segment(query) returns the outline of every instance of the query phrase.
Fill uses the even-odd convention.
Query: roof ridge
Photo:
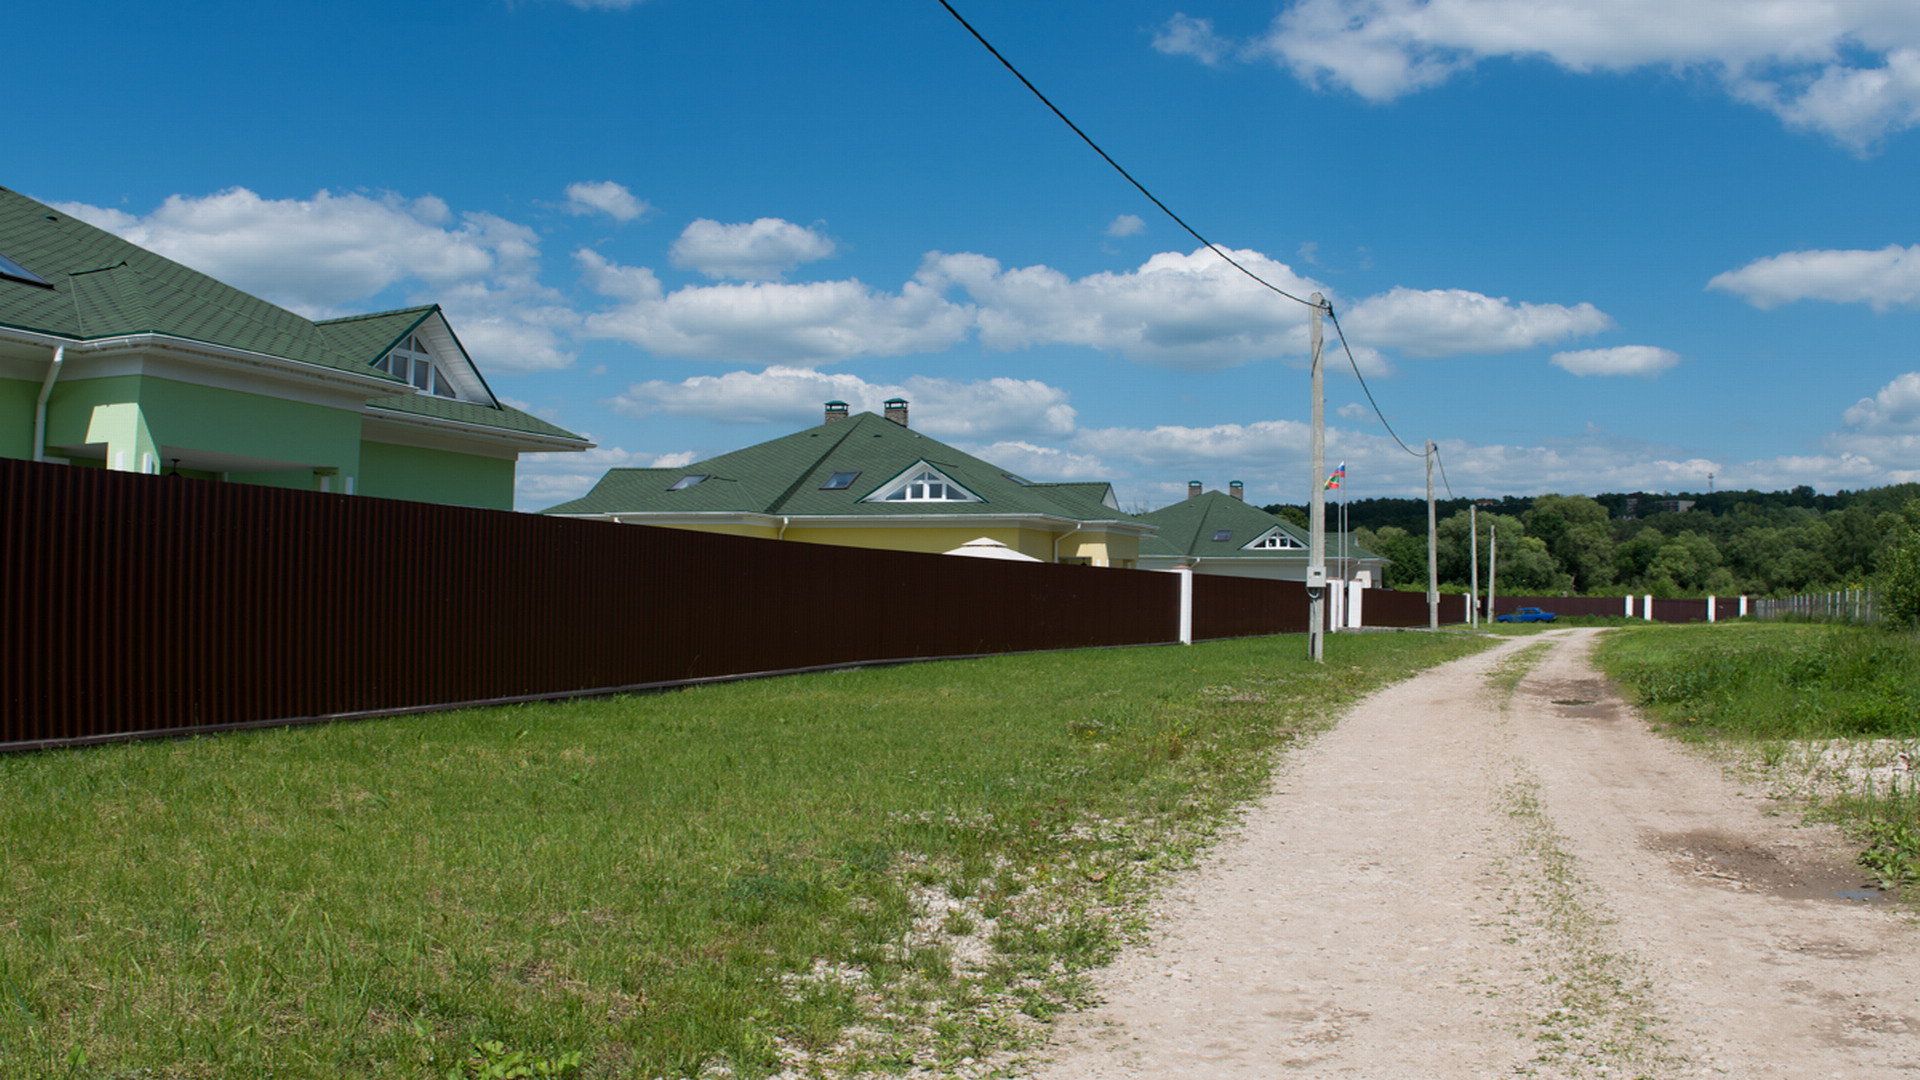
[[[420,305],[383,311],[363,313],[313,321],[316,326],[326,326],[358,321],[389,317],[402,314],[427,313],[441,306],[436,303],[432,304]]]
[[[814,457],[812,464],[797,474],[793,482],[769,504],[768,513],[774,512],[783,506],[799,489],[805,481],[826,457],[838,450],[860,425],[860,417],[874,415],[870,413],[862,413],[854,418],[854,423],[846,425],[849,429],[833,440],[832,445]],[[804,434],[804,430],[794,435]]]

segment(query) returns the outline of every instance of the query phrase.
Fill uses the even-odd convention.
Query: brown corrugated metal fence
[[[1171,641],[1177,637],[1177,579],[1172,575],[829,547],[0,460],[0,747],[89,740],[145,733],[422,709],[467,702],[546,696],[861,662]]]

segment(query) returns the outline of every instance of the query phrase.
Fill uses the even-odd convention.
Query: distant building
[[[1140,543],[1140,567],[1165,570],[1187,565],[1201,574],[1306,581],[1310,539],[1307,531],[1244,501],[1244,489],[1238,480],[1230,483],[1230,493],[1204,490],[1201,481],[1191,481],[1187,499],[1136,517],[1139,521],[1152,524],[1157,531]],[[1380,585],[1387,560],[1335,531],[1325,537],[1328,577]]]

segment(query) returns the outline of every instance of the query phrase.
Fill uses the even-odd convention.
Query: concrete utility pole
[[[1489,622],[1494,619],[1497,572],[1497,524],[1490,526],[1490,550],[1487,615]]]
[[[1478,609],[1479,583],[1477,549],[1477,503],[1469,502],[1470,519],[1470,598],[1468,623],[1470,627],[1478,627]]]
[[[1325,555],[1325,474],[1324,381],[1322,361],[1324,297],[1316,291],[1310,298],[1312,470],[1310,504],[1310,546],[1306,585],[1310,603],[1309,622],[1309,659],[1315,663],[1324,662],[1324,643],[1326,574]]]
[[[1428,554],[1429,571],[1428,596],[1430,630],[1438,630],[1437,534],[1437,518],[1436,514],[1433,475],[1436,447],[1431,439],[1426,444],[1426,491],[1429,523]]]

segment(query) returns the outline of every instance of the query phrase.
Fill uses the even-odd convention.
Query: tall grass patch
[[[1188,858],[1266,782],[1273,750],[1325,723],[1359,694],[1481,645],[1453,634],[1330,637],[1326,666],[1307,665],[1300,637],[1040,655],[839,672],[607,699],[0,757],[0,1056],[9,1077],[378,1078],[489,1075],[518,1063],[579,1077],[664,1077],[936,1068],[1003,1048],[1076,995],[1079,974],[1114,954],[1159,875]]]

